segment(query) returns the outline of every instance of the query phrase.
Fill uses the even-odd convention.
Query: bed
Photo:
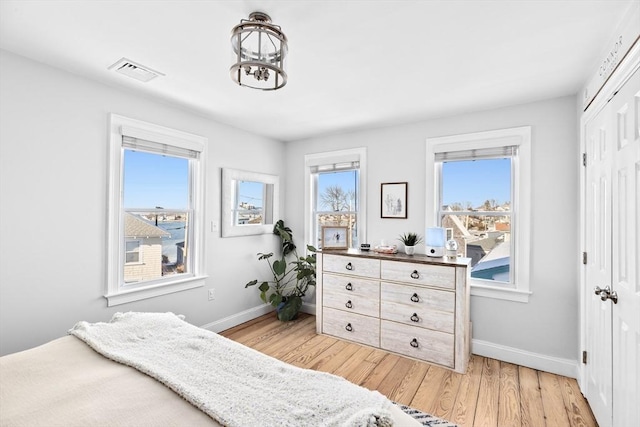
[[[377,392],[369,391],[333,375],[302,369],[279,361],[214,333],[194,326],[172,313],[117,313],[109,323],[78,322],[68,335],[35,348],[0,358],[0,426],[210,426],[327,425],[416,426],[422,425]]]

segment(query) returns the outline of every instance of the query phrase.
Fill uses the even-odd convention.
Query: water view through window
[[[123,184],[124,230],[123,243],[125,250],[124,277],[125,283],[134,283],[156,279],[164,276],[187,273],[189,267],[187,261],[189,238],[188,232],[190,215],[189,202],[189,159],[126,149],[124,153],[124,177]]]

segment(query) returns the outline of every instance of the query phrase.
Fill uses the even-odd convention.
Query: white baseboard
[[[316,315],[316,305],[314,304],[304,302],[302,307],[300,311],[308,314],[315,315]]]
[[[269,304],[264,304],[221,319],[202,326],[200,327],[217,333],[238,325],[274,311],[274,307]]]
[[[578,370],[578,361],[539,354],[480,340],[472,339],[472,353],[478,355],[495,359],[543,371],[572,378],[577,378]]]

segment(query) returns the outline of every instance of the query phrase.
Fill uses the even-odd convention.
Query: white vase
[[[405,244],[404,250],[407,255],[413,255],[415,251],[415,246],[406,246]]]

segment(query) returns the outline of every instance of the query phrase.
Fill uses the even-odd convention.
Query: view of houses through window
[[[189,159],[126,149],[124,149],[124,178],[123,182],[124,212],[124,237],[123,242],[125,250],[124,275],[125,284],[137,283],[188,272],[188,232],[190,212],[188,208],[189,192]]]
[[[443,161],[441,167],[441,201],[440,216],[441,226],[447,229],[458,244],[459,254],[472,259],[471,277],[499,282],[513,283],[511,255],[513,249],[511,196],[512,178],[512,166],[511,157],[506,158],[453,161]]]
[[[352,247],[358,246],[358,210],[359,172],[356,165],[350,163],[347,170],[335,170],[335,165],[331,165],[331,171],[323,172],[318,170],[313,174],[314,178],[315,197],[314,202],[315,234],[315,246],[322,249],[322,227],[329,226],[347,226],[347,246]]]

